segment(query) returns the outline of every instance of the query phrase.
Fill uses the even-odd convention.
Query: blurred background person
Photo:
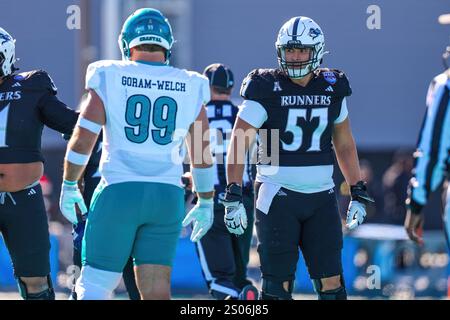
[[[366,182],[367,192],[372,196],[375,201],[373,205],[366,207],[367,215],[364,223],[385,223],[386,219],[384,215],[384,200],[382,187],[380,182],[374,175],[374,171],[372,165],[370,161],[366,159],[361,159],[359,163],[361,175],[361,179]],[[350,200],[350,191],[347,183],[344,181],[340,184],[339,191],[339,204],[340,212],[345,212],[348,207]]]
[[[254,215],[253,210],[253,182],[251,168],[251,164],[247,161],[243,180],[244,186],[243,190],[244,202],[247,214],[248,226],[244,234],[238,237],[230,234],[225,226],[223,212],[223,205],[219,203],[219,196],[225,192],[226,184],[225,159],[232,128],[238,112],[238,108],[231,100],[231,95],[234,84],[234,75],[230,68],[219,62],[206,67],[203,73],[209,80],[211,92],[211,100],[206,107],[210,127],[211,149],[215,162],[214,174],[215,178],[214,217],[213,225],[206,235],[196,243],[197,254],[199,258],[203,274],[212,297],[219,300],[228,299],[254,300],[258,299],[258,291],[247,277],[247,268],[253,232]],[[247,160],[251,159],[248,153]]]
[[[386,171],[383,176],[384,202],[385,222],[391,224],[402,225],[405,217],[406,212],[405,201],[407,196],[406,189],[407,186],[411,177],[411,171],[413,167],[413,160],[410,154],[403,151],[399,151],[394,156],[392,164]]]
[[[426,113],[421,127],[417,144],[417,148],[414,154],[415,161],[413,173],[413,176],[408,187],[407,210],[406,218],[404,223],[406,231],[410,239],[420,245],[424,244],[423,236],[424,214],[422,211],[428,200],[431,193],[442,187],[444,200],[443,209],[444,232],[446,236],[448,247],[450,253],[450,190],[448,186],[450,170],[450,76],[450,69],[447,62],[450,55],[450,47],[447,47],[443,56],[445,68],[445,71],[435,77],[430,84],[426,100]],[[450,14],[446,14],[439,17],[440,24],[450,24]]]

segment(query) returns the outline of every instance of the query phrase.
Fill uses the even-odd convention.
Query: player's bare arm
[[[247,227],[247,216],[245,208],[242,202],[242,178],[246,159],[246,155],[256,136],[256,128],[237,116],[233,129],[229,147],[227,153],[227,184],[224,197],[220,201],[225,207],[224,222],[229,232],[238,235],[242,235],[245,231]]]
[[[341,123],[334,125],[333,135],[332,135],[335,151],[339,166],[345,178],[348,185],[355,185],[361,178],[358,156],[355,142],[351,131],[350,122],[348,118]]]
[[[372,198],[368,196],[365,184],[361,179],[359,163],[355,142],[351,130],[348,117],[341,123],[335,124],[332,137],[336,155],[339,166],[350,188],[351,194],[351,199],[347,213],[346,227],[351,230],[362,224],[366,215],[366,205],[375,202]]]
[[[79,217],[76,213],[76,204],[83,215],[88,212],[82,195],[78,186],[78,180],[80,179],[88,161],[102,127],[106,120],[104,106],[102,101],[95,91],[90,90],[85,105],[82,109],[78,123],[68,144],[66,156],[64,163],[63,186],[62,184],[60,199],[60,209],[64,216],[73,224],[78,223]]]
[[[72,150],[77,153],[89,156],[91,154],[98,137],[99,135],[83,127],[76,126],[73,134],[68,144],[68,149]],[[102,126],[106,123],[106,118],[103,103],[100,97],[92,90],[90,90],[87,98],[85,107],[82,109],[80,117]],[[70,181],[78,181],[83,173],[85,166],[82,166],[72,163],[66,159],[64,166],[64,179]]]
[[[254,141],[256,136],[256,131],[257,129],[245,121],[238,117],[233,128],[232,135],[229,146],[227,154],[227,184],[235,183],[242,186],[242,180],[245,163],[246,155],[250,147]]]
[[[194,242],[198,241],[206,234],[213,224],[214,188],[213,176],[212,157],[209,145],[209,124],[204,106],[202,106],[199,114],[194,122],[190,127],[188,136],[186,139],[186,143],[191,162],[191,171],[194,188],[198,196],[197,204],[194,207],[186,216],[182,223],[183,226],[188,226],[192,221],[193,227],[190,239]],[[205,140],[205,132],[208,138]]]
[[[186,140],[186,144],[189,156],[191,160],[191,172],[193,168],[210,168],[212,165],[212,158],[209,144],[209,140],[203,139],[206,131],[207,133],[209,129],[209,125],[204,105],[201,110],[195,122],[191,126],[189,130],[189,134]],[[198,192],[199,197],[208,199],[214,197],[214,191],[210,192]]]

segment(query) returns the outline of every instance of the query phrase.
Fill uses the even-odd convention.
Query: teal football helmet
[[[160,46],[166,49],[166,64],[168,64],[172,46],[174,42],[171,25],[166,17],[159,10],[148,8],[143,8],[137,10],[127,18],[123,25],[121,33],[118,40],[122,55],[123,60],[129,60],[131,54],[130,49],[136,46],[144,44],[152,44]]]

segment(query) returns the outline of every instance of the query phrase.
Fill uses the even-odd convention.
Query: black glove
[[[368,195],[367,190],[366,183],[363,181],[359,181],[354,185],[350,186],[351,199],[362,203],[366,205],[368,204],[372,204],[376,201]]]
[[[220,202],[242,202],[242,196],[243,190],[242,192],[242,187],[235,183],[230,183],[232,184],[227,185],[224,195],[223,193],[219,195]]]

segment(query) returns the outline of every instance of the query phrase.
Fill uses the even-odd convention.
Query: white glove
[[[360,202],[356,200],[352,200],[349,205],[349,207],[347,212],[346,227],[350,230],[354,229],[358,226],[363,223],[364,219],[366,216],[366,212],[365,205]]]
[[[77,224],[78,222],[75,205],[78,205],[82,215],[87,214],[87,208],[84,202],[83,197],[78,187],[77,181],[70,181],[64,180],[61,189],[59,204],[60,209],[65,218],[73,224]]]
[[[225,207],[225,212],[224,221],[227,228],[229,232],[238,235],[242,235],[245,231],[247,227],[247,216],[246,211],[244,205],[240,202],[228,202],[222,201],[222,203]]]
[[[213,198],[207,199],[202,198],[198,198],[197,204],[192,208],[186,216],[182,223],[183,227],[185,227],[193,221],[193,227],[190,238],[192,242],[196,242],[200,240],[208,231],[211,227],[213,223],[214,217],[213,209],[214,205],[214,201]]]

